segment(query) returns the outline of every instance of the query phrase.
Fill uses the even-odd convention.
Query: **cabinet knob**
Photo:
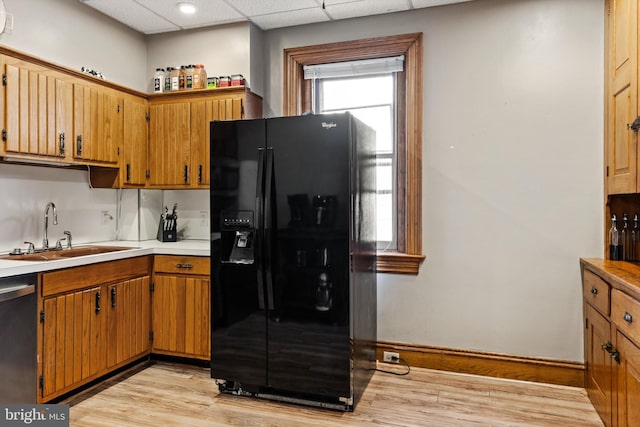
[[[632,323],[633,319],[632,315],[630,313],[626,312],[625,313],[623,317],[623,321],[624,320],[629,323]]]
[[[597,295],[598,293],[598,289],[596,287],[592,287],[591,292],[593,295]]]
[[[612,343],[610,342],[605,343],[607,344],[602,344],[602,349],[603,349],[610,353],[612,349]]]

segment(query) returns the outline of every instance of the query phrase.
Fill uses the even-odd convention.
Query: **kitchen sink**
[[[30,254],[8,255],[0,256],[0,259],[23,261],[45,261],[69,258],[113,252],[131,249],[131,247],[108,246],[91,245],[93,246],[81,246],[70,249],[54,249],[47,251]]]

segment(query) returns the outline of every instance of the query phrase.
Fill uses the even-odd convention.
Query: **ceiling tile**
[[[319,3],[314,0],[229,0],[225,0],[226,3],[244,15],[249,16],[263,15],[284,12],[288,12],[303,9],[318,7]]]
[[[144,33],[162,32],[179,30],[180,28],[131,0],[85,0],[84,3],[138,31]]]
[[[422,8],[441,5],[457,3],[472,1],[473,0],[411,0],[414,8]]]
[[[283,27],[307,24],[328,21],[329,17],[319,8],[307,9],[264,15],[253,16],[252,21],[259,27],[264,30]]]
[[[327,13],[335,20],[388,13],[408,10],[409,6],[406,0],[359,0],[361,1],[344,3],[332,5],[326,4]]]
[[[135,2],[140,4],[178,26],[184,28],[202,26],[209,24],[245,20],[246,18],[228,5],[222,0],[185,0],[194,5],[197,10],[195,14],[191,15],[185,15],[179,11],[177,5],[181,0],[165,0],[161,1],[155,0],[135,0]]]

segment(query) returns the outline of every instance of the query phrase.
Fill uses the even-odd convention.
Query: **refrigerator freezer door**
[[[263,227],[259,213],[263,178],[260,162],[265,140],[265,120],[211,122],[211,157],[212,179],[210,194],[211,232],[221,237],[211,242],[211,269],[212,291],[211,296],[212,344],[211,377],[235,383],[241,383],[246,390],[256,389],[266,384],[266,323],[261,252]]]

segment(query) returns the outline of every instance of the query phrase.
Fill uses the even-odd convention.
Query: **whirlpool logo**
[[[337,127],[337,124],[334,122],[322,122],[321,124],[322,128],[327,129],[327,130],[330,129]]]

